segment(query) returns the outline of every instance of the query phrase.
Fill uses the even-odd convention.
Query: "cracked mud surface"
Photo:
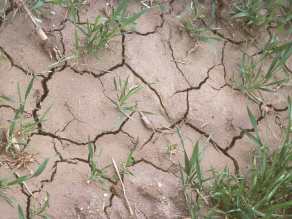
[[[170,158],[165,149],[166,144],[180,144],[176,132],[166,132],[155,140],[160,135],[145,127],[138,112],[131,114],[134,121],[124,118],[120,126],[112,130],[120,113],[103,94],[115,99],[113,77],[120,77],[124,80],[129,74],[129,88],[139,82],[143,84],[143,89],[131,98],[142,101],[138,103],[138,109],[153,112],[161,116],[147,116],[155,128],[172,127],[177,124],[185,141],[187,153],[192,153],[192,146],[189,140],[197,141],[203,134],[202,143],[212,132],[212,137],[205,151],[202,167],[205,171],[212,166],[218,170],[223,170],[226,164],[236,173],[245,172],[248,157],[253,151],[252,146],[246,143],[248,139],[238,127],[253,131],[246,110],[246,96],[233,86],[231,78],[239,74],[234,61],[240,62],[245,40],[258,39],[269,31],[251,34],[236,25],[232,25],[226,14],[217,13],[212,25],[220,28],[211,35],[226,38],[228,42],[213,42],[217,50],[217,58],[209,45],[203,42],[194,52],[188,53],[196,45],[196,41],[186,33],[180,34],[178,28],[179,20],[172,17],[176,15],[187,16],[184,1],[164,1],[164,6],[169,10],[169,14],[158,7],[151,10],[139,19],[134,35],[128,34],[115,38],[110,47],[125,58],[122,59],[107,49],[97,51],[98,61],[92,56],[77,65],[73,59],[53,67],[48,67],[52,62],[44,51],[30,21],[23,23],[25,13],[18,13],[12,23],[2,19],[0,23],[0,47],[3,57],[0,67],[0,93],[17,99],[17,82],[23,95],[32,75],[37,75],[32,91],[26,104],[26,120],[34,119],[52,105],[45,122],[41,124],[44,131],[30,133],[24,152],[28,154],[38,153],[37,162],[16,171],[21,175],[29,174],[29,170],[35,171],[40,163],[48,157],[52,157],[46,169],[38,178],[25,182],[37,199],[44,202],[47,190],[50,194],[50,205],[44,214],[52,218],[130,218],[125,200],[103,189],[100,184],[92,182],[88,185],[86,181],[90,172],[88,149],[89,133],[97,156],[102,146],[103,151],[98,163],[99,168],[109,165],[113,157],[118,165],[125,163],[137,137],[141,139],[133,154],[135,161],[130,170],[137,176],[124,175],[124,181],[128,198],[132,205],[137,218],[182,218],[188,215],[182,191],[178,163],[184,161],[182,146],[177,146],[177,153]],[[259,105],[248,100],[248,106],[259,123],[259,132],[264,134],[269,124],[267,143],[272,146],[276,146],[286,124],[287,111],[285,87],[277,90],[283,96],[273,96],[265,93],[261,94],[267,104]],[[58,45],[66,57],[74,55],[74,28],[67,8],[59,6],[46,6],[45,11],[53,10],[57,13],[50,21],[43,17],[44,29]],[[4,191],[10,197],[15,197],[29,219],[29,209],[40,204],[20,185]],[[91,23],[107,4],[104,0],[99,4],[92,1],[91,7],[85,6],[78,11],[78,23],[83,25],[88,17]],[[0,99],[0,126],[10,127],[7,120],[13,118],[17,105]],[[0,199],[1,205],[0,218],[17,218],[17,208],[8,204],[4,199]],[[132,1],[128,8],[132,14],[140,10],[138,3]],[[1,172],[1,180],[11,169],[2,161]],[[6,11],[8,21],[13,15],[14,7],[10,6]],[[107,186],[114,186],[116,179],[104,180]],[[252,46],[247,52],[252,56],[257,48]],[[112,167],[106,172],[111,176],[116,174]],[[287,61],[287,68],[292,70],[292,60]],[[210,9],[212,1],[205,1],[205,6]],[[222,4],[218,8],[223,11],[226,5]],[[8,157],[2,153],[1,161]]]

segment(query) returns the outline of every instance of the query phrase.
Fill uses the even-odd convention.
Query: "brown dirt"
[[[287,112],[285,87],[277,90],[283,96],[277,96],[261,93],[267,104],[259,105],[246,100],[246,96],[232,86],[232,75],[238,76],[239,72],[234,61],[240,61],[246,38],[258,40],[263,36],[268,34],[268,30],[256,33],[233,23],[226,13],[217,13],[217,18],[211,23],[220,29],[211,35],[227,38],[228,42],[213,42],[217,50],[217,60],[209,44],[203,43],[194,52],[187,54],[198,43],[186,33],[180,34],[178,27],[180,21],[172,16],[179,15],[184,17],[188,15],[183,1],[162,1],[170,14],[158,7],[151,10],[139,19],[134,35],[128,34],[116,38],[109,46],[124,57],[124,60],[105,48],[97,51],[98,61],[92,56],[78,64],[73,60],[49,67],[53,63],[43,49],[30,21],[25,21],[25,13],[18,13],[14,20],[10,22],[14,9],[12,5],[7,8],[7,21],[0,18],[0,47],[3,57],[0,67],[0,93],[17,99],[17,82],[23,94],[33,74],[37,75],[35,83],[26,105],[26,120],[32,119],[53,105],[42,126],[46,130],[30,133],[24,152],[28,154],[38,153],[37,162],[16,171],[21,175],[29,174],[30,170],[35,171],[40,163],[47,157],[52,157],[44,173],[35,179],[25,182],[37,199],[44,202],[47,190],[50,194],[50,205],[44,214],[52,218],[131,218],[124,198],[105,191],[99,183],[91,182],[88,186],[87,181],[90,170],[88,155],[88,135],[90,134],[96,154],[104,147],[98,164],[100,168],[110,164],[113,157],[118,165],[124,163],[138,136],[140,141],[133,155],[135,161],[130,170],[137,176],[124,175],[124,182],[128,197],[136,218],[183,218],[188,216],[181,184],[178,163],[184,163],[184,156],[181,144],[176,148],[177,153],[171,157],[166,152],[166,143],[177,144],[180,140],[175,132],[164,133],[157,141],[153,140],[160,135],[145,127],[138,112],[132,114],[133,121],[125,118],[119,127],[112,130],[120,113],[103,94],[115,99],[113,78],[119,76],[123,79],[129,74],[129,88],[139,82],[145,87],[131,99],[139,100],[138,109],[157,113],[161,116],[147,116],[155,128],[170,127],[174,129],[174,124],[178,125],[186,145],[187,152],[191,153],[192,145],[188,139],[196,141],[204,134],[212,135],[211,142],[207,146],[201,168],[207,170],[211,166],[221,171],[227,163],[234,172],[245,172],[248,156],[255,150],[247,143],[248,139],[239,128],[252,129],[247,113],[246,103],[258,121],[260,133],[264,136],[267,125],[269,125],[267,142],[273,147],[277,145],[286,123]],[[67,7],[55,6],[46,6],[44,10],[48,12],[52,10],[56,12],[51,21],[42,17],[44,29],[67,57],[74,54],[74,27]],[[28,217],[30,208],[41,209],[39,205],[23,186],[19,185],[5,191],[7,196],[16,198]],[[99,3],[92,1],[91,6],[84,6],[79,10],[78,23],[84,23],[88,17],[92,23],[97,14],[101,14],[106,6],[105,0]],[[0,98],[0,126],[9,127],[8,119],[12,119],[17,106]],[[17,218],[17,208],[8,204],[4,199],[0,199],[0,218]],[[3,161],[7,156],[3,153],[1,157],[1,180],[11,171]],[[137,2],[131,1],[129,9],[133,14],[141,9]],[[117,179],[104,180],[108,187],[115,185]],[[204,5],[208,8],[207,17],[210,16],[211,1],[205,1]],[[250,56],[256,52],[256,46],[248,49]],[[110,175],[117,175],[112,167],[106,172]],[[223,1],[218,10],[227,9]],[[288,69],[292,70],[292,59],[287,64]],[[117,7],[117,1],[112,2]]]

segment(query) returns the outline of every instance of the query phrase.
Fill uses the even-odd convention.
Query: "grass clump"
[[[4,193],[6,192],[2,192],[3,190],[11,187],[11,186],[19,184],[24,182],[30,179],[37,177],[43,172],[46,167],[47,164],[50,159],[50,157],[48,158],[46,158],[43,162],[38,168],[34,174],[30,177],[26,175],[20,177],[15,180],[11,181],[7,183],[7,182],[12,176],[14,172],[14,170],[11,171],[4,179],[0,179],[0,196],[1,196],[9,203],[13,206],[14,206],[14,204],[10,198]]]
[[[50,196],[48,192],[46,190],[46,200],[41,209],[38,211],[35,210],[35,202],[34,205],[34,209],[30,209],[30,218],[32,218],[32,219],[36,216],[38,216],[45,219],[49,219],[50,218],[42,214],[45,211],[49,204]],[[19,219],[25,219],[25,217],[22,209],[20,205],[18,205],[18,211]]]
[[[291,13],[292,9],[285,11],[283,5],[286,0],[271,0],[267,1],[259,0],[241,0],[238,2],[230,4],[234,10],[228,10],[226,11],[234,16],[232,18],[243,21],[246,25],[250,26],[257,30],[262,27],[266,28],[270,26],[275,26],[278,24],[285,24],[290,21],[292,17]]]
[[[106,178],[107,179],[111,178],[110,176],[106,174],[106,169],[113,165],[111,164],[101,169],[98,169],[97,166],[99,157],[100,158],[102,151],[103,147],[101,147],[99,154],[97,157],[98,158],[97,161],[94,161],[94,153],[91,142],[90,137],[89,135],[88,137],[88,144],[90,164],[91,173],[89,177],[87,182],[88,184],[93,180],[95,180],[99,182],[103,187],[105,189],[109,191],[109,189],[105,183],[104,182],[102,178]]]
[[[90,24],[87,18],[86,30],[80,26],[81,25],[76,24],[75,12],[71,9],[71,13],[73,18],[74,24],[86,37],[86,41],[85,45],[82,45],[81,48],[84,54],[88,55],[92,54],[102,47],[106,47],[110,49],[109,45],[108,45],[114,37],[128,33],[128,31],[124,31],[124,27],[125,28],[129,26],[133,34],[135,27],[135,21],[140,17],[146,12],[148,11],[148,8],[141,11],[130,17],[126,12],[129,0],[123,0],[118,6],[116,10],[112,13],[111,11],[107,12],[107,18],[100,15],[96,17],[94,24]],[[75,48],[78,54],[79,46],[79,39],[76,29],[75,31]],[[115,54],[116,52],[111,49]]]
[[[191,7],[189,3],[185,0],[185,3],[187,8],[191,15],[190,16],[187,20],[185,20],[180,16],[175,16],[176,18],[180,18],[181,20],[181,26],[183,31],[186,30],[188,31],[190,36],[203,41],[210,45],[214,52],[217,59],[217,52],[215,47],[211,40],[222,41],[226,41],[225,39],[216,37],[212,37],[209,32],[217,29],[219,28],[212,27],[208,27],[208,25],[205,18],[205,13],[206,9],[203,5],[199,5],[197,0],[194,3],[193,7]],[[203,23],[205,27],[200,27],[198,24]],[[208,36],[205,35],[207,34]]]
[[[136,177],[134,173],[129,170],[129,168],[134,162],[135,161],[133,157],[132,158],[133,153],[137,146],[139,142],[139,137],[138,137],[135,142],[134,146],[131,150],[128,156],[127,160],[125,164],[121,164],[120,167],[122,176],[123,175],[128,174],[132,176]]]
[[[245,51],[244,51],[241,63],[236,63],[240,71],[240,77],[237,79],[235,79],[233,74],[233,83],[241,89],[249,98],[258,103],[263,101],[259,96],[254,93],[256,90],[268,92],[275,94],[277,94],[275,90],[270,89],[271,86],[276,85],[282,85],[287,84],[291,77],[286,68],[285,64],[291,56],[292,52],[292,43],[286,43],[277,47],[275,40],[282,29],[283,24],[278,30],[273,38],[270,39],[266,44],[261,54],[257,53],[253,62],[250,57],[247,56]],[[267,60],[273,56],[274,57],[267,71],[264,71],[262,67],[266,65]],[[286,76],[285,79],[278,80],[277,73],[283,70]]]
[[[127,102],[133,95],[137,93],[143,88],[140,83],[137,83],[132,87],[128,89],[128,86],[129,74],[123,84],[122,83],[120,76],[118,82],[115,77],[114,80],[114,87],[116,94],[116,100],[113,99],[105,95],[117,108],[122,114],[119,116],[115,125],[113,128],[114,129],[119,125],[123,118],[125,116],[133,120],[134,121],[130,116],[128,112],[133,112],[138,111],[136,107],[139,101],[137,100],[132,101],[131,104]],[[151,112],[145,111],[139,111],[146,114],[155,115],[157,114]]]
[[[199,149],[199,141],[197,141],[195,145],[191,142],[193,147],[193,151],[191,157],[189,158],[185,149],[184,142],[177,127],[176,126],[177,133],[184,151],[184,169],[181,163],[179,164],[182,183],[186,204],[189,210],[190,215],[193,219],[202,216],[199,212],[200,207],[204,201],[204,197],[200,196],[194,198],[192,194],[192,190],[194,189],[197,191],[207,191],[210,189],[207,187],[203,184],[209,179],[204,179],[203,173],[200,166],[200,162],[201,162],[203,157],[205,146],[208,142],[211,136],[207,139],[200,154]]]
[[[257,122],[247,106],[248,114],[255,134],[245,130],[242,131],[250,138],[251,144],[257,147],[258,155],[254,156],[254,163],[250,155],[248,162],[248,168],[246,173],[241,176],[231,174],[227,166],[223,171],[217,171],[212,168],[206,172],[212,172],[212,176],[208,179],[204,178],[200,165],[204,150],[199,154],[198,142],[195,146],[191,158],[189,159],[184,148],[185,158],[185,167],[184,171],[187,177],[184,176],[182,166],[180,165],[181,176],[187,205],[192,218],[198,218],[202,216],[206,218],[212,218],[218,216],[228,218],[288,218],[292,217],[292,171],[292,141],[290,140],[292,117],[292,108],[290,95],[288,98],[288,107],[289,119],[284,140],[277,148],[275,152],[271,153],[269,147],[266,142],[262,140],[258,131]],[[189,189],[196,189],[198,195],[195,199]],[[204,215],[201,211],[207,211]],[[179,132],[178,133],[180,140],[181,138]],[[183,141],[181,141],[184,149]]]
[[[15,133],[16,127],[18,124],[20,127],[19,133],[23,139],[21,140],[25,140],[25,135],[36,130],[42,130],[44,129],[39,127],[39,124],[45,121],[44,119],[46,115],[49,111],[51,107],[51,106],[46,110],[40,118],[35,118],[33,121],[29,122],[24,122],[24,118],[25,108],[26,102],[29,95],[33,86],[33,84],[35,79],[35,75],[31,80],[26,90],[25,95],[23,100],[20,90],[19,83],[17,84],[18,96],[18,100],[16,100],[10,97],[4,95],[0,93],[0,98],[1,98],[10,102],[19,104],[19,108],[16,111],[13,120],[8,120],[9,123],[11,123],[9,130],[9,136],[7,140],[8,142],[6,149],[10,151],[13,156],[14,156],[14,152],[13,145],[15,141],[12,140],[15,139],[16,135]]]
[[[172,144],[168,143],[165,147],[166,147],[166,153],[169,154],[170,157],[176,153],[177,152],[176,147],[179,145],[177,144]]]

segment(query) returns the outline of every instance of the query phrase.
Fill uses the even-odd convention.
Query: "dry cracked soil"
[[[232,84],[233,73],[236,78],[240,73],[235,62],[240,62],[246,41],[257,41],[272,31],[268,29],[258,32],[249,30],[231,20],[229,14],[221,12],[228,7],[228,0],[218,5],[216,16],[210,25],[219,29],[209,33],[213,36],[224,38],[228,41],[213,41],[217,51],[217,58],[210,46],[202,41],[198,47],[197,41],[186,33],[179,30],[180,20],[173,16],[180,15],[187,19],[188,13],[183,0],[166,0],[161,2],[169,12],[157,7],[153,8],[138,19],[134,34],[130,33],[116,37],[108,46],[121,56],[116,55],[107,47],[96,52],[97,59],[92,55],[82,61],[70,60],[51,66],[55,61],[50,59],[43,49],[38,36],[33,32],[34,28],[24,12],[19,12],[11,23],[16,6],[8,2],[6,8],[6,20],[0,19],[0,47],[2,54],[2,61],[0,67],[0,93],[17,99],[17,83],[23,95],[33,75],[37,76],[26,104],[25,121],[30,121],[43,113],[48,107],[52,106],[46,117],[46,121],[41,124],[43,131],[34,131],[26,136],[27,146],[20,146],[26,155],[36,155],[32,162],[15,171],[20,175],[28,175],[35,171],[46,158],[51,157],[45,171],[38,177],[25,182],[34,198],[21,183],[4,191],[8,197],[14,197],[24,210],[26,217],[30,218],[29,209],[40,209],[39,201],[43,203],[46,197],[46,190],[50,195],[50,204],[44,214],[51,218],[82,218],[86,219],[95,218],[188,218],[188,213],[184,199],[178,164],[184,162],[184,153],[175,130],[175,123],[179,128],[188,153],[192,152],[192,145],[189,139],[196,141],[200,139],[201,145],[212,132],[212,137],[206,147],[201,169],[208,170],[211,166],[220,171],[228,164],[233,173],[245,173],[248,156],[254,152],[253,146],[247,143],[248,139],[239,127],[253,131],[246,109],[247,104],[258,122],[260,134],[264,134],[268,123],[267,143],[275,147],[286,125],[287,111],[287,87],[277,89],[282,96],[261,94],[266,104],[258,104],[247,100],[245,95]],[[88,145],[88,135],[90,135],[96,156],[102,147],[104,148],[97,164],[100,169],[111,164],[113,157],[118,166],[125,162],[138,136],[139,142],[133,153],[134,163],[129,169],[136,177],[124,175],[123,179],[129,201],[135,214],[131,217],[125,199],[122,195],[114,194],[104,189],[97,181],[87,182],[90,171]],[[45,31],[61,50],[65,57],[73,56],[75,40],[74,29],[68,6],[44,4],[43,10],[47,12],[54,11],[51,19],[41,17],[43,27]],[[129,74],[129,88],[140,82],[144,88],[130,98],[139,101],[137,106],[139,110],[149,111],[160,115],[146,115],[158,132],[146,127],[138,112],[131,113],[131,119],[124,117],[119,126],[112,129],[121,113],[106,97],[116,98],[113,79],[119,77],[124,81]],[[85,5],[78,10],[77,23],[85,25],[87,17],[92,24],[98,14],[102,14],[107,7],[107,2],[103,0],[98,1],[92,0],[90,5]],[[0,126],[9,127],[9,120],[13,119],[17,106],[0,98]],[[12,206],[1,197],[0,218],[18,218],[17,207]],[[1,180],[11,171],[6,160],[13,160],[4,150],[1,154]],[[136,1],[130,1],[128,10],[131,14],[139,12],[142,6]],[[171,156],[167,153],[165,145],[169,144],[177,144],[176,153]],[[201,2],[207,9],[206,17],[211,18],[211,0]],[[117,183],[117,178],[102,179],[109,188]],[[257,48],[256,42],[247,49],[247,54],[253,57]],[[117,175],[112,166],[106,170],[109,176]],[[292,64],[291,58],[285,65],[291,74]],[[79,33],[81,44],[86,39]],[[118,5],[119,1],[110,1],[114,6]],[[0,138],[5,139],[2,131]]]

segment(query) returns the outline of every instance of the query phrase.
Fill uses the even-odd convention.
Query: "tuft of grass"
[[[36,211],[35,205],[34,204],[34,209],[30,209],[31,213],[31,217],[32,219],[35,217],[33,216],[38,216],[44,218],[44,219],[48,219],[50,218],[42,214],[46,209],[49,205],[50,196],[47,190],[46,192],[46,200],[42,207],[39,211]]]
[[[177,144],[172,144],[168,143],[165,147],[166,147],[166,153],[169,154],[170,157],[176,153],[178,151],[174,149],[179,145]]]
[[[213,174],[209,179],[205,179],[201,170],[200,163],[203,155],[199,156],[197,143],[195,146],[190,160],[184,149],[185,157],[185,171],[186,177],[184,177],[182,164],[180,164],[181,177],[187,205],[192,218],[197,218],[201,216],[212,218],[218,216],[229,218],[243,218],[247,219],[254,218],[288,218],[292,217],[292,174],[291,170],[292,156],[292,142],[290,139],[292,119],[292,107],[290,95],[287,97],[289,118],[284,141],[279,145],[274,153],[270,153],[269,145],[260,136],[257,125],[257,122],[247,106],[248,115],[254,129],[254,134],[246,130],[242,131],[251,139],[251,144],[258,148],[259,154],[253,158],[259,162],[252,162],[251,156],[249,156],[247,172],[241,176],[234,175],[230,173],[228,166],[225,167],[223,171],[217,171],[213,169],[207,170]],[[189,189],[195,188],[198,194],[195,199]],[[200,213],[200,207],[207,209],[207,213]],[[181,138],[179,131],[178,133],[180,140]],[[182,139],[181,144],[184,146]]]
[[[42,214],[45,211],[49,204],[50,195],[49,194],[47,190],[46,192],[46,200],[44,204],[40,210],[41,211],[36,211],[35,208],[35,202],[34,205],[34,209],[30,209],[30,218],[32,218],[32,219],[36,216],[37,216],[41,217],[45,219],[49,219],[50,218]],[[25,217],[22,209],[20,205],[18,205],[18,211],[19,219],[25,219]]]
[[[106,95],[105,93],[105,95],[117,108],[122,114],[119,116],[115,125],[112,130],[116,128],[121,122],[124,116],[128,117],[129,118],[134,121],[129,115],[128,111],[133,112],[138,111],[136,108],[139,101],[138,100],[132,101],[133,102],[129,105],[128,101],[133,95],[137,93],[143,88],[140,83],[137,83],[132,87],[128,89],[128,83],[129,75],[128,75],[123,85],[120,76],[118,82],[115,77],[114,80],[114,86],[116,94],[116,100],[114,100]],[[157,114],[151,112],[145,111],[139,111],[144,113],[146,114],[155,115]]]
[[[237,67],[239,68],[240,72],[240,79],[235,79],[233,74],[233,83],[241,89],[249,98],[258,103],[263,101],[259,96],[254,93],[255,89],[256,90],[264,91],[269,93],[278,94],[273,90],[268,87],[275,85],[285,85],[292,78],[285,67],[286,61],[291,57],[292,51],[292,44],[291,42],[278,46],[276,45],[275,40],[282,29],[283,24],[278,30],[273,38],[268,41],[265,46],[260,57],[258,53],[256,55],[255,60],[252,61],[250,57],[247,57],[246,52],[244,51],[241,63],[237,63]],[[266,64],[267,60],[274,55],[274,57],[270,65],[268,70],[266,72],[261,68]],[[287,79],[278,80],[276,74],[283,69]]]
[[[51,157],[47,158],[43,161],[43,162],[38,168],[34,174],[30,177],[26,175],[20,177],[15,180],[11,181],[7,183],[7,182],[12,176],[14,172],[14,170],[11,171],[4,179],[0,179],[0,196],[1,196],[9,203],[13,206],[14,206],[14,204],[10,198],[6,196],[5,192],[2,192],[3,190],[11,187],[11,186],[19,184],[24,182],[30,179],[37,177],[43,172],[47,165],[47,164]]]
[[[246,135],[250,138],[251,144],[256,146],[261,153],[257,158],[260,160],[259,164],[252,166],[251,157],[249,157],[247,173],[241,178],[233,176],[230,174],[227,168],[222,172],[213,172],[213,174],[215,181],[213,185],[214,190],[213,191],[217,195],[212,197],[212,201],[220,208],[220,212],[229,217],[252,218],[261,217],[268,218],[272,217],[283,218],[287,218],[292,216],[289,212],[291,213],[292,207],[292,202],[291,198],[292,190],[292,175],[291,171],[292,153],[292,142],[290,139],[292,115],[291,98],[287,96],[289,119],[286,131],[286,137],[282,145],[278,147],[272,155],[270,152],[269,147],[261,138],[257,126],[257,122],[247,106],[248,114],[254,130],[255,135],[245,130],[244,131]]]
[[[132,175],[132,176],[136,177],[135,174],[130,171],[129,168],[134,162],[135,161],[133,157],[132,156],[135,149],[139,142],[139,138],[138,136],[135,142],[134,146],[131,150],[129,154],[127,159],[126,164],[124,164],[120,165],[121,173],[121,174],[125,175],[126,174]]]
[[[25,105],[30,92],[33,86],[33,83],[35,79],[35,76],[33,76],[26,90],[25,95],[23,100],[20,90],[19,83],[17,84],[18,96],[18,100],[16,100],[10,97],[3,95],[0,92],[0,98],[1,98],[10,102],[19,104],[19,108],[16,111],[13,120],[9,120],[7,121],[11,123],[9,130],[9,136],[8,143],[6,149],[7,150],[9,150],[12,154],[14,157],[13,143],[12,139],[14,139],[16,135],[15,136],[16,125],[20,125],[20,130],[19,132],[23,140],[25,140],[25,135],[36,130],[45,130],[41,128],[39,128],[39,124],[45,121],[44,119],[51,107],[51,106],[47,109],[46,110],[40,118],[35,118],[33,121],[29,122],[24,122],[23,116],[25,112]]]
[[[234,16],[232,18],[243,21],[246,25],[250,26],[257,30],[258,30],[262,27],[266,28],[270,26],[275,26],[278,24],[285,24],[290,21],[292,17],[291,15],[292,9],[285,11],[283,7],[284,0],[272,0],[268,1],[256,0],[241,0],[238,2],[231,4],[234,10],[228,10],[226,11]]]
[[[129,0],[123,0],[118,6],[116,10],[112,13],[108,13],[107,18],[100,15],[96,17],[94,24],[90,24],[87,18],[86,30],[80,26],[81,25],[76,24],[76,20],[73,12],[71,9],[72,18],[73,16],[74,25],[84,34],[86,38],[86,42],[84,46],[81,46],[86,56],[92,54],[102,47],[107,47],[112,51],[117,54],[114,50],[110,49],[109,44],[114,37],[128,33],[130,32],[124,31],[124,28],[131,27],[131,32],[134,33],[135,21],[145,13],[149,10],[148,8],[140,11],[132,16],[129,16],[126,12]],[[75,29],[75,34],[76,44],[79,45],[78,35]],[[78,53],[78,45],[76,48]]]
[[[103,147],[101,147],[99,154],[97,157],[98,158],[97,161],[94,161],[94,153],[91,142],[90,137],[89,135],[88,137],[88,144],[90,164],[91,173],[89,177],[87,182],[88,184],[93,180],[95,180],[99,182],[103,187],[105,189],[109,191],[110,191],[109,189],[104,182],[102,178],[106,178],[107,179],[111,178],[110,176],[106,174],[106,169],[113,165],[111,164],[101,169],[98,169],[97,166],[99,157],[100,158],[102,151]]]
[[[203,173],[201,169],[200,163],[202,160],[205,148],[205,145],[210,141],[211,135],[209,137],[206,141],[201,152],[199,152],[199,142],[198,140],[195,145],[191,139],[193,147],[193,151],[191,157],[189,158],[185,148],[184,142],[180,134],[178,127],[176,127],[177,133],[184,152],[184,168],[181,163],[179,163],[181,179],[185,198],[187,207],[188,207],[191,218],[197,218],[202,215],[199,212],[200,207],[204,201],[204,197],[199,196],[196,198],[194,198],[191,191],[194,189],[198,191],[207,191],[210,189],[203,184],[209,180],[204,178]]]
[[[190,36],[196,38],[205,42],[210,45],[214,52],[217,60],[217,52],[215,47],[211,40],[222,41],[226,41],[225,39],[216,37],[212,37],[209,32],[217,30],[219,28],[212,27],[208,27],[208,25],[205,19],[205,13],[206,9],[203,5],[199,5],[197,0],[194,3],[193,7],[185,0],[185,3],[187,8],[191,15],[190,16],[186,21],[180,16],[174,16],[179,19],[180,17],[182,30],[186,30],[188,31]],[[200,23],[203,22],[205,26],[206,27],[199,27],[198,23]],[[214,11],[216,7],[216,2],[213,6]],[[207,34],[208,36],[205,35]]]

